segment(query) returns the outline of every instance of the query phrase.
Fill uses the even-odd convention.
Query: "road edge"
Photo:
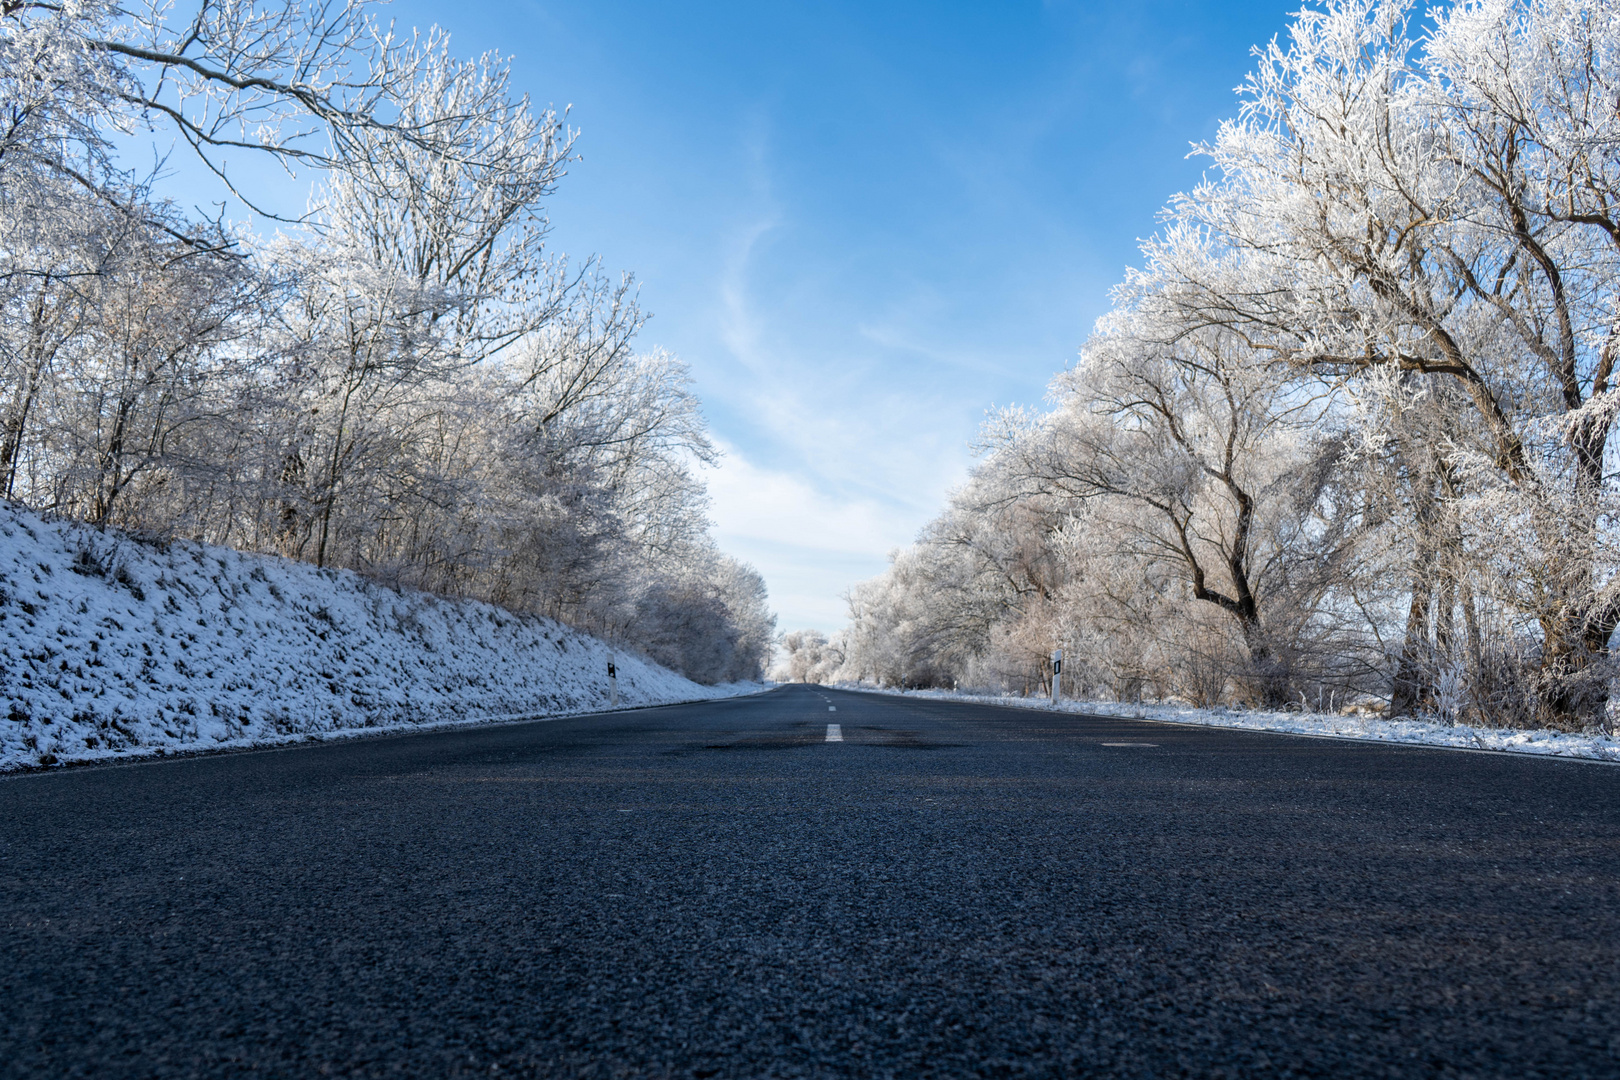
[[[1042,713],[1048,716],[1127,721],[1202,730],[1211,730],[1331,741],[1403,750],[1458,752],[1524,759],[1544,760],[1611,767],[1620,766],[1620,760],[1504,748],[1459,746],[1434,743],[1397,741],[1344,734],[1302,732],[1223,724],[1052,708],[1043,704],[1020,705],[997,699],[975,699],[961,696],[947,697],[870,687],[828,686],[827,690],[894,698]]]
[[[742,693],[700,698],[691,698],[604,709],[525,714],[477,719],[432,721],[419,724],[400,724],[368,728],[349,728],[317,733],[306,733],[240,746],[174,748],[156,747],[149,753],[83,760],[60,761],[50,765],[18,765],[0,768],[0,782],[26,777],[102,768],[118,768],[161,764],[189,759],[271,753],[307,749],[341,742],[398,738],[480,728],[495,728],[608,715],[741,699],[774,692],[786,684],[775,683]]]

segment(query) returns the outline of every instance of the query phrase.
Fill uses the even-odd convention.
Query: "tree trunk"
[[[1256,614],[1240,615],[1240,623],[1252,673],[1262,708],[1279,709],[1288,705],[1289,673],[1288,666],[1273,649]]]
[[[1415,715],[1433,695],[1430,647],[1430,615],[1432,604],[1432,584],[1426,571],[1427,556],[1423,555],[1414,570],[1410,590],[1411,596],[1403,646],[1392,688],[1390,704],[1387,715],[1391,717]]]

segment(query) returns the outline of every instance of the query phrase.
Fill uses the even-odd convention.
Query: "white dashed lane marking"
[[[843,741],[840,724],[831,723],[827,725],[826,742],[839,742]]]
[[[831,712],[836,712],[836,707],[834,706],[829,706],[828,711]]]
[[[1139,747],[1156,748],[1158,744],[1147,743],[1143,742],[1105,742],[1100,744],[1105,747]]]

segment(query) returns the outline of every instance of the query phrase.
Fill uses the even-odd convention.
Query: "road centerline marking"
[[[841,725],[836,723],[828,723],[825,742],[840,742],[844,740],[841,731]]]

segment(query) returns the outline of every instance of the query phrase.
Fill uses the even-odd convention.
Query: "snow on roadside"
[[[608,708],[608,644],[548,619],[518,615],[491,605],[386,588],[350,572],[188,542],[160,546],[71,522],[49,520],[0,503],[0,708],[0,770],[44,764],[271,745],[374,731],[585,712]],[[759,690],[758,684],[704,687],[635,655],[616,653],[620,705],[631,706],[709,699]]]
[[[1168,722],[1472,750],[1490,750],[1615,762],[1620,762],[1620,737],[1597,734],[1574,734],[1554,731],[1474,727],[1419,720],[1390,720],[1325,714],[1189,708],[1181,706],[1062,700],[1055,706],[1048,699],[982,695],[936,690],[901,690],[879,688],[864,684],[841,684],[840,688],[864,692],[1132,718]]]

